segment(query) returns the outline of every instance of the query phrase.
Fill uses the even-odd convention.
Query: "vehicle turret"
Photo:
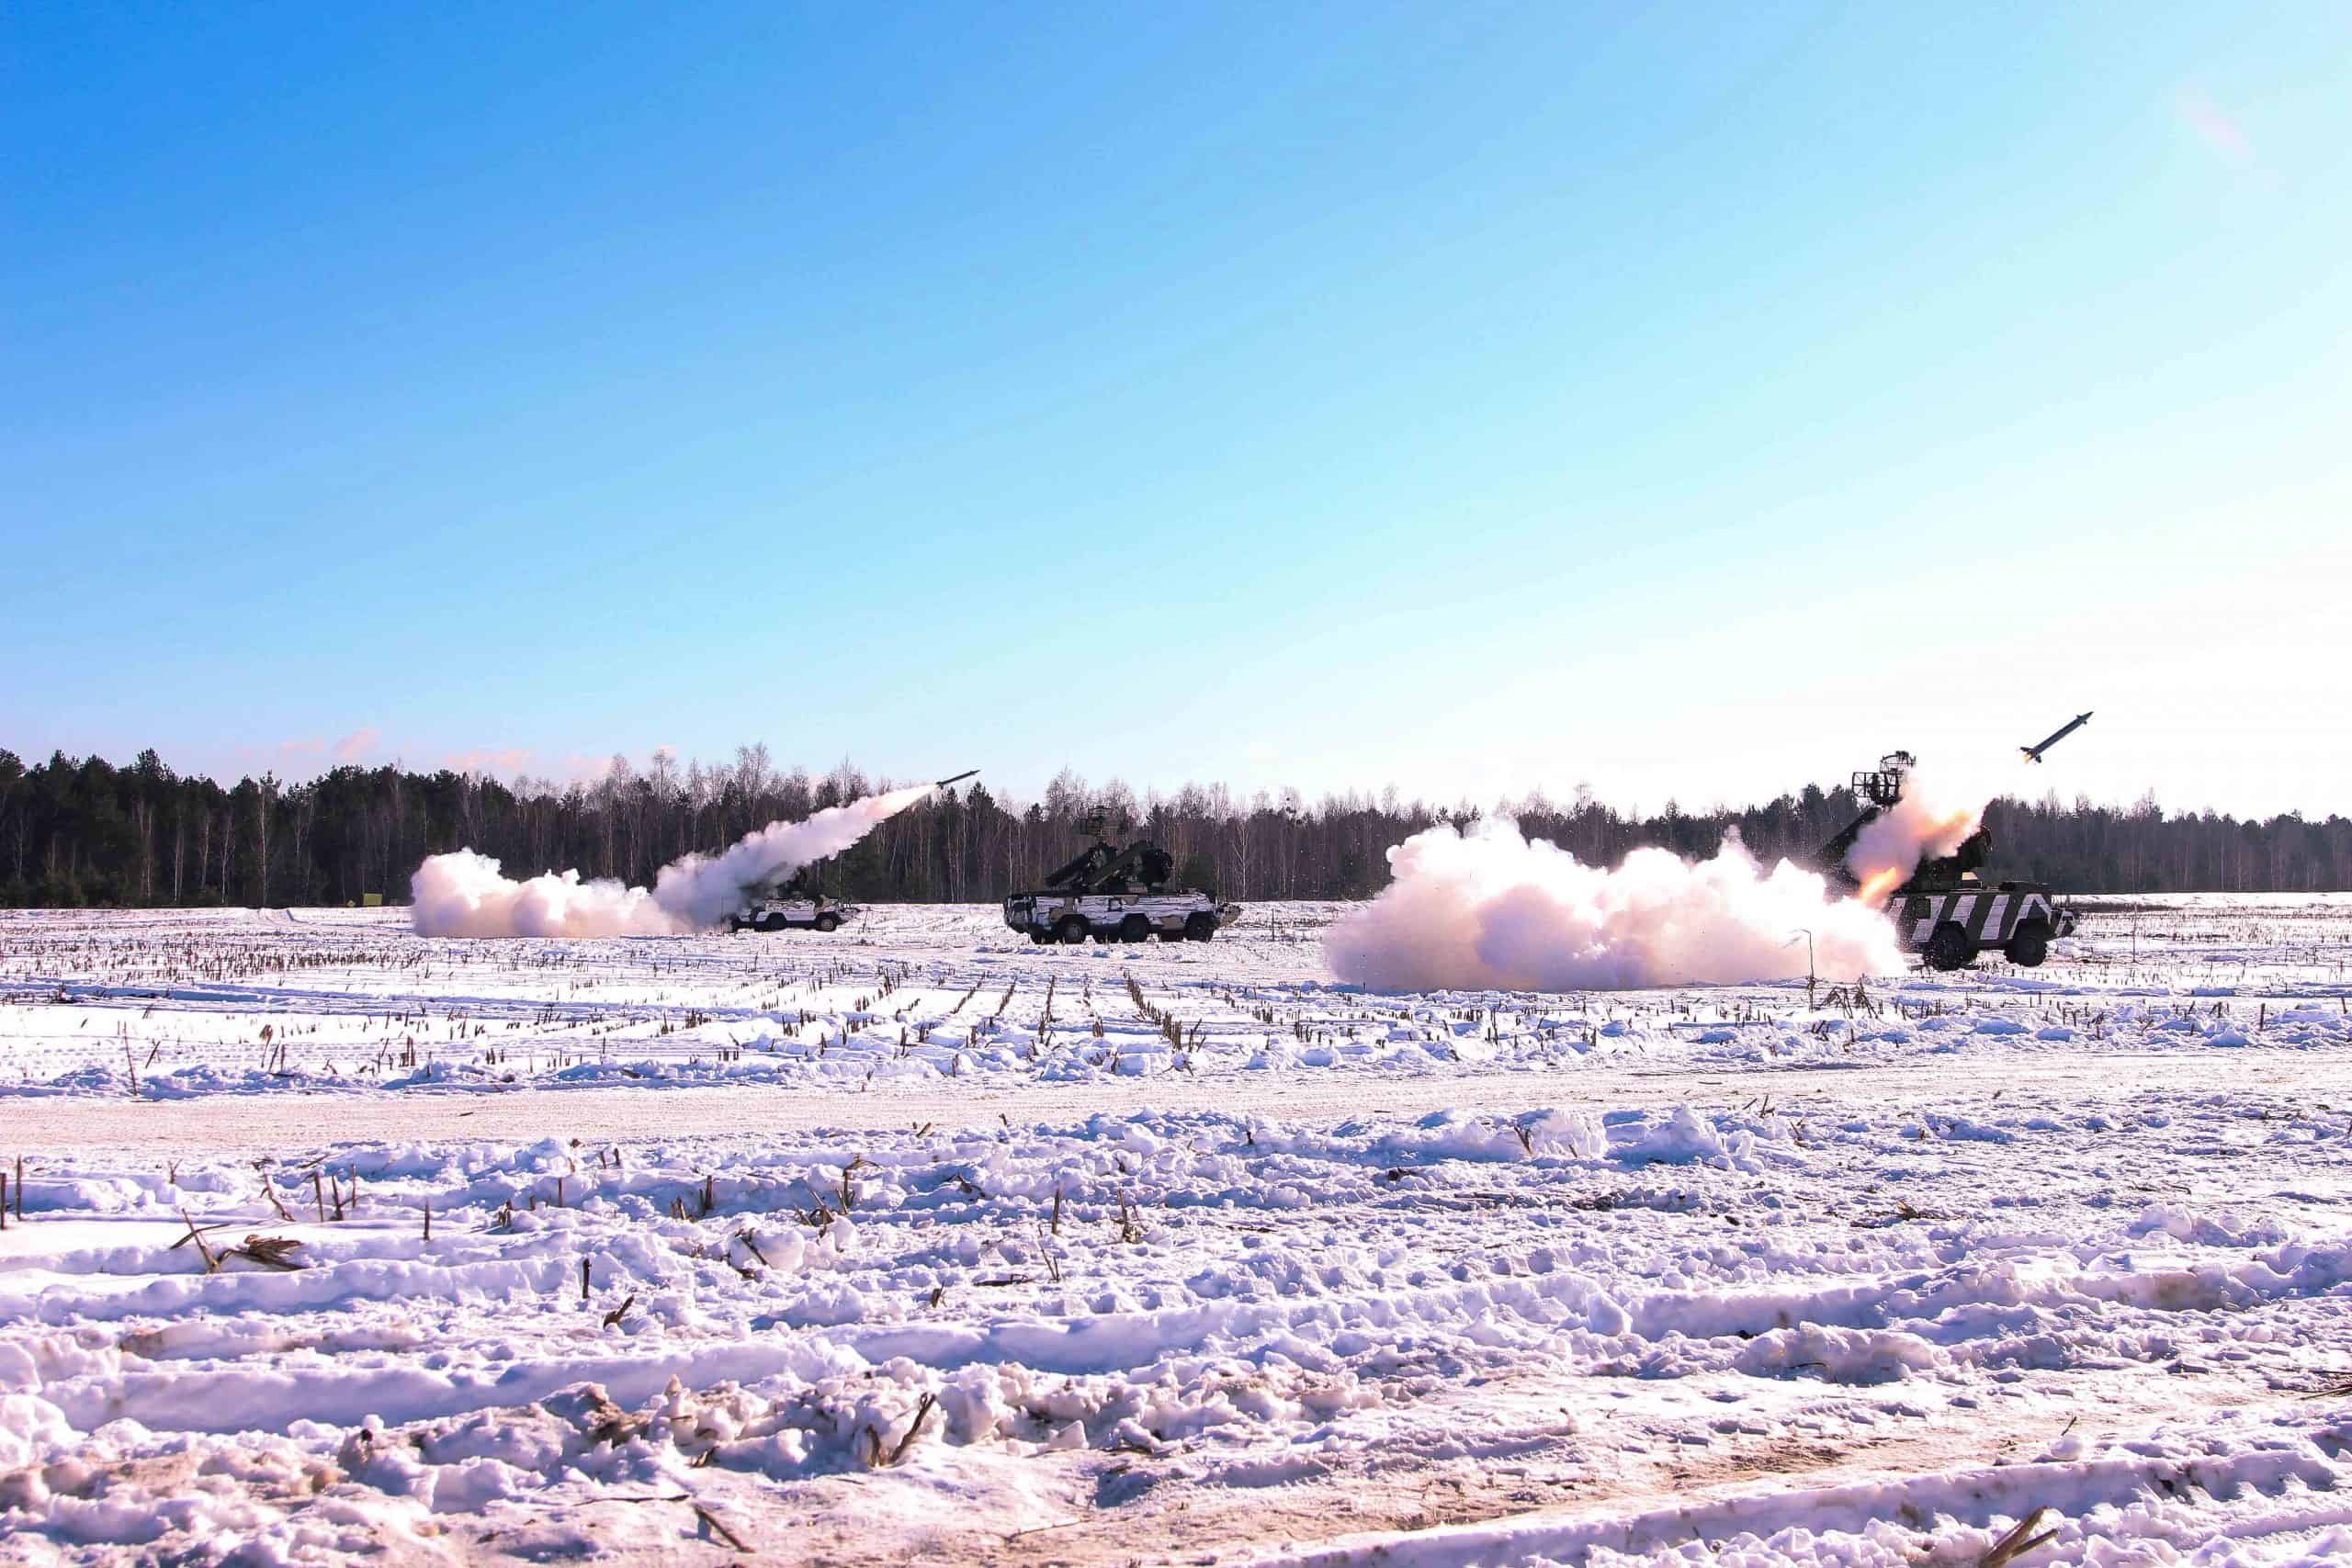
[[[1219,904],[1211,892],[1173,886],[1174,859],[1162,846],[1147,840],[1121,845],[1112,840],[1109,815],[1097,810],[1080,823],[1094,840],[1076,857],[1045,876],[1042,888],[1010,895],[1003,908],[1007,925],[1040,942],[1080,942],[1091,935],[1103,941],[1141,942],[1157,933],[1164,941],[1204,941],[1239,917],[1238,906]]]

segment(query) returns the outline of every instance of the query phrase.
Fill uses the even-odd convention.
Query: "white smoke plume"
[[[1448,825],[1429,829],[1387,852],[1396,880],[1369,905],[1335,923],[1325,937],[1327,961],[1340,980],[1385,990],[1476,989],[1576,990],[1746,981],[1804,976],[1809,929],[1815,973],[1837,981],[1901,971],[1904,961],[1888,920],[1861,901],[1832,896],[1825,877],[1782,861],[1768,875],[1734,835],[1711,860],[1692,863],[1657,847],[1634,850],[1615,870],[1589,866],[1549,841],[1526,840],[1509,819],[1489,819],[1464,835]]]
[[[850,848],[883,821],[930,795],[935,785],[921,784],[821,810],[797,823],[775,822],[752,832],[716,856],[689,853],[658,872],[652,898],[664,909],[697,930],[719,922],[741,903],[743,891],[782,878],[797,869]]]
[[[688,854],[661,869],[651,891],[612,880],[582,881],[578,872],[548,873],[519,882],[503,875],[498,860],[466,850],[428,857],[412,876],[412,927],[422,935],[474,937],[582,937],[680,933],[714,926],[740,905],[747,892],[853,846],[879,823],[923,798],[936,786],[923,784],[823,809],[797,823],[775,822],[753,831],[718,855]]]
[[[427,936],[502,937],[599,937],[629,934],[670,934],[681,928],[647,890],[611,880],[582,881],[577,870],[542,874],[521,883],[503,875],[500,861],[468,849],[425,858],[412,877],[413,930]]]
[[[1894,805],[1863,829],[1846,856],[1846,867],[1860,885],[1860,898],[1875,906],[1889,891],[1905,882],[1923,860],[1949,855],[1980,827],[1984,805],[1994,791],[1939,773],[1924,776],[1916,768],[1907,776],[1902,795]]]

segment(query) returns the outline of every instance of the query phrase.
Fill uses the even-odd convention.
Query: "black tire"
[[[730,915],[728,920],[728,929],[731,934],[739,934],[743,929],[743,923],[740,918]]]
[[[2008,942],[2005,945],[2004,953],[2011,962],[2025,967],[2037,967],[2046,960],[2052,937],[2051,930],[2045,923],[2036,920],[2022,924],[2014,931]]]
[[[1074,945],[1083,943],[1091,932],[1088,924],[1082,917],[1073,914],[1063,917],[1055,927],[1055,939],[1065,944]]]
[[[825,913],[818,916],[814,923],[817,931],[829,933],[838,929],[840,921],[836,914]]]
[[[1123,919],[1118,930],[1119,941],[1136,944],[1145,942],[1151,933],[1151,924],[1148,918],[1139,913],[1131,913]]]
[[[1196,912],[1187,919],[1184,928],[1184,938],[1193,942],[1207,942],[1213,939],[1217,930],[1218,924],[1216,917],[1206,912]]]
[[[1950,972],[1968,966],[1975,957],[1975,945],[1963,926],[1952,921],[1944,921],[1935,928],[1924,950],[1926,963],[1935,970]]]
[[[780,932],[786,929],[786,919],[780,914],[772,914],[761,919],[757,929],[764,932]]]
[[[1047,944],[1052,939],[1048,933],[1041,931],[1032,931],[1027,933],[1034,944],[1042,945]]]

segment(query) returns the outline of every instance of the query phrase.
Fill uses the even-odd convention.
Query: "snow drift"
[[[610,880],[583,880],[576,870],[546,873],[520,882],[503,875],[499,860],[466,849],[427,858],[412,876],[413,928],[422,935],[474,937],[599,937],[633,934],[674,934],[715,925],[740,905],[746,892],[853,846],[881,822],[922,799],[936,786],[923,784],[818,811],[801,822],[771,822],[715,856],[691,852],[660,870],[651,890]]]
[[[1768,874],[1735,836],[1712,859],[1690,863],[1661,848],[1637,849],[1613,870],[1589,866],[1547,840],[1528,840],[1509,819],[1495,819],[1463,833],[1447,825],[1426,829],[1387,852],[1396,880],[1369,905],[1335,923],[1326,935],[1326,957],[1339,979],[1381,989],[1588,989],[1743,981],[1805,975],[1809,930],[1816,974],[1839,980],[1901,970],[1903,960],[1889,921],[1863,902],[1832,896],[1823,876],[1782,861]]]

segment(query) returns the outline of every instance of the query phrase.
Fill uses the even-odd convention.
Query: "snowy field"
[[[1320,942],[1335,906],[1260,906],[1216,943],[1034,948],[983,908],[880,908],[839,934],[498,942],[414,938],[400,911],[0,913],[0,1154],[12,1214],[0,1238],[0,1562],[568,1561],[1405,1564],[1980,1564],[2021,1520],[2051,1537],[2015,1562],[2267,1564],[2352,1561],[2352,897],[2106,900],[2045,966],[1891,976],[1855,990],[1793,983],[1611,993],[1365,995],[1331,983]]]

